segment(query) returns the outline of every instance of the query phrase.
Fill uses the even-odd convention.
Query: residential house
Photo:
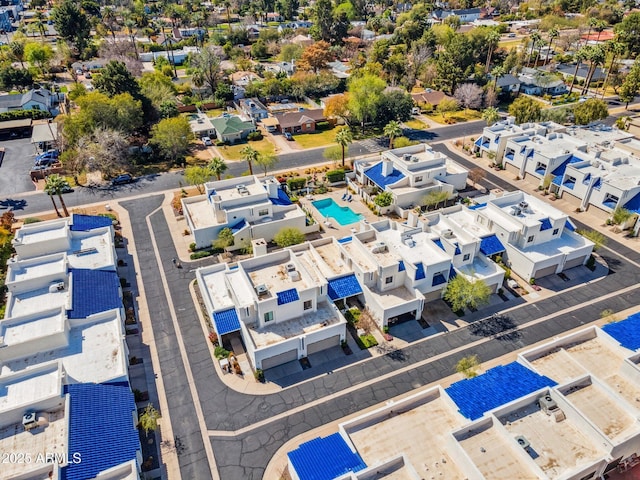
[[[327,67],[331,69],[331,73],[337,78],[342,79],[348,79],[350,75],[351,65],[347,62],[338,61],[328,62]]]
[[[195,54],[200,52],[199,47],[191,46],[185,46],[180,49],[169,49],[168,51],[162,50],[163,51],[143,52],[139,53],[139,59],[144,62],[152,62],[159,58],[166,58],[170,64],[182,65],[190,54]]]
[[[434,151],[428,144],[421,144],[387,151],[382,153],[382,160],[372,159],[354,160],[354,172],[349,178],[349,186],[367,201],[371,201],[380,192],[389,192],[393,195],[392,205],[387,209],[393,211],[405,219],[408,212],[416,207],[423,205],[424,197],[431,192],[447,192],[450,198],[454,196],[455,191],[465,189],[468,171],[440,152]]]
[[[573,232],[574,228],[567,215],[535,196],[517,191],[490,200],[474,208],[475,222],[489,228],[505,248],[503,260],[518,276],[526,280],[534,279],[562,272],[574,267],[585,264],[593,250],[593,242]]]
[[[273,63],[269,63],[261,64],[264,66],[265,70],[273,73],[277,75],[283,73],[290,77],[295,71],[295,62],[293,59],[290,63],[285,61]]]
[[[318,122],[326,121],[323,109],[299,109],[299,111],[289,112],[274,115],[278,122],[278,130],[282,133],[288,132],[293,134],[314,132]]]
[[[286,29],[296,30],[302,28],[307,29],[312,27],[313,23],[309,21],[302,20],[292,21],[293,22],[284,23],[278,26],[278,32],[281,33]]]
[[[305,47],[312,45],[315,41],[310,37],[312,36],[299,34],[289,39],[289,43],[300,45],[300,46]],[[278,29],[280,30],[280,26]]]
[[[471,8],[469,9],[439,9],[433,10],[432,15],[433,20],[441,22],[446,18],[454,15],[460,18],[460,23],[470,23],[475,21],[479,19],[481,15],[481,8]]]
[[[567,88],[563,80],[554,75],[537,69],[527,68],[523,68],[522,73],[519,74],[519,79],[521,82],[520,91],[526,94],[540,96],[545,95],[549,95],[553,96],[567,93]]]
[[[224,116],[210,119],[210,122],[215,131],[215,135],[218,140],[223,142],[234,143],[240,142],[246,139],[248,135],[257,130],[253,122],[247,121],[243,121],[240,117],[231,115],[222,115]]]
[[[589,65],[585,63],[582,63],[576,73],[576,63],[572,64],[559,64],[554,67],[554,71],[561,74],[567,82],[575,76],[577,81],[581,83],[585,81],[589,71]],[[595,67],[591,81],[596,82],[603,81],[606,76],[606,72],[600,67]]]
[[[633,135],[637,138],[640,138],[640,116],[635,116],[628,118],[626,128],[629,133]]]
[[[39,88],[24,93],[0,95],[0,113],[18,110],[40,110],[48,112],[53,115],[57,115],[59,101],[58,94],[45,89]]]
[[[231,228],[235,241],[230,250],[243,248],[253,239],[262,238],[270,242],[276,233],[284,227],[295,227],[306,233],[318,230],[318,224],[307,226],[306,215],[298,205],[291,202],[274,177],[259,178],[255,176],[250,176],[205,183],[205,195],[182,199],[183,211],[197,248],[209,247],[223,228]]]
[[[229,79],[233,85],[244,87],[248,85],[253,82],[261,81],[262,79],[261,77],[253,72],[245,71],[238,71],[229,75]]]
[[[279,13],[275,12],[268,12],[266,15],[267,22],[282,22],[285,20],[283,16]]]
[[[257,24],[251,24],[249,25],[245,25],[244,28],[246,31],[249,37],[250,38],[257,39],[263,27]]]
[[[411,96],[417,106],[424,105],[429,105],[436,109],[442,100],[449,99],[453,98],[440,91],[435,91],[430,89],[426,89],[425,91],[417,93],[412,93]]]
[[[182,39],[186,39],[194,37],[201,39],[207,34],[206,29],[199,27],[177,27],[173,29],[173,33],[175,38],[180,40]]]
[[[13,31],[13,25],[12,27],[13,20],[12,16],[8,8],[0,8],[0,30],[5,32],[9,32]]]
[[[192,131],[197,138],[208,137],[212,137],[216,135],[216,131],[212,122],[212,119],[208,117],[205,113],[194,113],[189,116],[189,124]]]
[[[518,95],[522,82],[518,78],[511,74],[505,74],[498,77],[497,82],[497,88],[499,88],[502,93],[506,93]],[[491,80],[490,81],[494,81],[494,77],[490,76]]]
[[[346,339],[346,319],[330,299],[331,288],[313,265],[300,259],[298,255],[288,249],[266,254],[266,243],[263,254],[238,262],[237,267],[231,268],[226,264],[215,265],[198,269],[196,275],[205,306],[219,338],[241,337],[251,364],[257,369],[265,370],[306,357],[330,348],[339,348],[341,342]]]
[[[264,118],[267,118],[269,114],[268,109],[256,98],[248,98],[246,99],[241,99],[238,103],[238,107],[242,112],[245,116],[254,121],[258,121]]]

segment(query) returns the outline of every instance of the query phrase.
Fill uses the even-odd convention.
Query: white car
[[[206,137],[202,137],[202,141],[205,146],[211,146],[213,145],[211,140],[210,137],[204,136]]]

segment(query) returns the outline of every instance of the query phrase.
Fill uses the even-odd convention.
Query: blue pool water
[[[362,215],[354,212],[348,207],[340,207],[333,199],[329,198],[327,199],[319,200],[312,202],[313,206],[325,217],[330,217],[334,219],[342,226],[348,225],[359,221],[362,219]]]

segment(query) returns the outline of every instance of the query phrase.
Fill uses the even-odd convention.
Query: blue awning
[[[362,289],[354,273],[346,276],[334,279],[328,281],[328,295],[333,301],[357,295],[362,293]]]
[[[635,213],[640,214],[640,192],[638,192],[635,196],[630,199],[624,206],[624,208],[633,213]]]
[[[421,262],[416,264],[415,265],[416,269],[415,280],[420,280],[425,278],[424,266]]]
[[[496,235],[492,235],[481,239],[480,250],[484,255],[489,256],[500,253],[504,252],[505,248]]]
[[[447,281],[442,273],[439,273],[433,276],[432,286],[435,286],[443,284]]]
[[[339,242],[337,243],[347,243],[352,241],[352,237],[350,236],[346,237],[344,237],[340,239],[336,240]]]
[[[229,227],[233,235],[234,235],[247,226],[245,219],[241,219],[240,221],[230,227]]]
[[[297,291],[295,288],[276,293],[277,299],[277,305],[281,305],[293,302],[299,300],[299,296]]]
[[[476,146],[480,147],[482,143],[483,139],[482,135],[481,137],[478,138],[474,143]]]
[[[229,309],[213,313],[213,317],[218,335],[222,335],[240,330],[240,322],[235,308],[231,308]]]
[[[292,205],[292,203],[288,195],[280,188],[278,188],[277,191],[277,198],[274,198],[270,197],[269,199],[274,205],[285,206]]]
[[[557,176],[553,178],[555,179],[552,180],[552,184],[559,186],[561,186],[563,178],[562,174]]]
[[[544,218],[540,220],[541,225],[540,230],[542,231],[547,230],[552,228],[552,225],[549,219],[548,218]]]
[[[445,251],[445,249],[441,240],[442,239],[438,239],[440,238],[433,240],[436,245],[441,249],[444,251]]]
[[[404,261],[400,260],[398,266],[398,272],[405,271],[405,268]]]
[[[451,280],[457,276],[457,274],[452,264],[450,267],[449,276],[449,280]]]
[[[486,203],[481,203],[468,207],[469,210],[475,210],[480,209],[486,207],[487,203],[485,202]]]
[[[384,190],[385,186],[394,184],[401,180],[405,177],[403,173],[397,169],[393,168],[391,173],[385,176],[382,172],[383,163],[382,161],[370,168],[364,172],[365,176],[369,178],[375,185]]]
[[[566,228],[571,231],[575,231],[576,229],[576,228],[570,220],[566,220],[565,224],[565,228]]]

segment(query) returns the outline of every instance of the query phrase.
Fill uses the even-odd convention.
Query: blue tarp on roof
[[[231,231],[234,235],[237,233],[247,225],[245,219],[241,219],[240,221],[229,227]]]
[[[359,454],[353,452],[339,433],[336,433],[324,438],[317,438],[302,444],[295,450],[287,453],[288,457],[300,480],[332,480],[349,472],[355,472],[365,469],[366,465]]]
[[[350,236],[346,237],[344,237],[340,239],[338,239],[338,243],[347,243],[352,241],[352,237]]]
[[[71,288],[72,298],[72,308],[68,312],[68,317],[71,319],[85,318],[93,314],[123,307],[120,295],[120,283],[117,272],[100,270],[76,269],[71,269],[72,284]]]
[[[103,227],[112,226],[113,222],[111,218],[103,216],[84,215],[78,214],[73,214],[72,219],[72,225],[70,226],[70,230],[75,231],[86,231]]]
[[[277,189],[277,194],[278,194],[277,198],[270,198],[270,201],[275,205],[281,205],[285,206],[288,205],[292,205],[292,203],[290,199],[286,193],[280,188]]]
[[[640,313],[636,313],[621,321],[604,325],[602,329],[620,343],[620,345],[631,350],[636,350],[640,349]]]
[[[461,414],[467,418],[474,420],[481,417],[484,413],[542,388],[555,386],[556,382],[545,376],[539,375],[516,362],[493,368],[485,373],[474,378],[456,382],[446,389],[447,392],[456,404]]]
[[[440,238],[433,240],[436,245],[441,249],[444,251],[445,251],[444,245],[443,244]]]
[[[486,207],[487,203],[481,203],[468,207],[469,210],[475,210],[480,209]]]
[[[385,186],[393,184],[401,180],[405,177],[403,173],[398,170],[394,168],[390,174],[386,176],[382,176],[382,171],[383,162],[378,163],[364,172],[365,175],[380,188],[384,190]]]
[[[575,231],[576,229],[576,228],[570,220],[566,220],[565,223],[565,228],[566,228],[571,231]]]
[[[235,308],[231,308],[229,309],[213,313],[213,317],[218,335],[222,335],[240,330],[240,322]]]
[[[552,225],[549,219],[548,218],[544,218],[540,220],[541,225],[540,230],[542,231],[547,230],[552,228]]]
[[[328,281],[328,294],[331,299],[335,301],[336,300],[356,295],[362,293],[362,289],[354,273],[346,276],[334,279]]]
[[[400,260],[398,266],[398,271],[400,272],[405,271],[405,268],[404,261]]]
[[[491,235],[481,239],[480,250],[484,255],[489,256],[500,253],[504,252],[505,248],[496,235]]]
[[[96,477],[100,472],[137,458],[135,453],[140,450],[139,436],[133,421],[132,412],[136,410],[133,394],[129,387],[97,384],[73,384],[65,386],[65,392],[70,395],[68,442],[68,455],[81,454],[81,462],[75,463],[71,462],[61,471],[64,480],[84,480]]]
[[[638,192],[635,196],[628,201],[624,206],[624,208],[630,211],[630,212],[640,214],[640,192]]]
[[[420,280],[425,278],[424,266],[421,262],[416,264],[415,265],[416,269],[415,280]]]
[[[281,305],[293,302],[299,300],[299,295],[296,288],[291,289],[279,292],[276,293],[277,299],[277,305]]]

